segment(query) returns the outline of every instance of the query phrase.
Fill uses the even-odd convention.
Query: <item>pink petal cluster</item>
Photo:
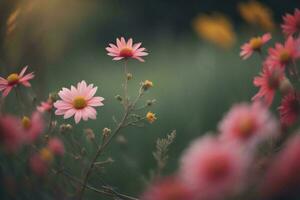
[[[300,10],[296,8],[293,15],[289,14],[287,14],[284,16],[283,17],[283,21],[284,21],[282,25],[281,26],[282,29],[284,34],[287,36],[292,36],[296,34],[300,34]]]
[[[31,85],[28,81],[34,78],[34,76],[33,72],[30,73],[25,75],[26,69],[27,71],[28,66],[27,66],[23,68],[19,74],[14,73],[9,75],[6,79],[1,77],[0,78],[0,90],[3,94],[4,98],[5,97],[9,94],[12,89],[18,85],[22,85],[26,87],[30,87]]]
[[[233,195],[241,190],[244,182],[245,175],[248,158],[247,154],[242,154],[241,148],[234,143],[230,143],[222,142],[218,139],[211,136],[205,136],[205,137],[195,140],[185,152],[181,159],[180,175],[184,183],[190,187],[197,196],[197,199],[223,199],[227,196]]]
[[[48,141],[48,145],[47,145],[50,150],[51,151],[52,151],[54,155],[56,155],[63,156],[65,151],[64,146],[61,140],[57,138],[53,138]]]
[[[251,104],[243,103],[239,103],[241,104],[234,105],[231,109],[225,116],[219,125],[220,137],[222,140],[229,141],[235,141],[244,145],[246,144],[250,147],[259,143],[267,139],[272,137],[276,137],[279,132],[277,122],[270,113],[267,108],[258,103]]]
[[[52,110],[53,106],[53,101],[50,99],[46,100],[48,101],[42,102],[41,103],[38,107],[37,105],[37,110],[42,113],[46,112],[50,112]]]
[[[284,96],[278,109],[279,109],[280,116],[280,120],[283,126],[290,126],[294,124],[299,118],[300,114],[300,94],[296,92],[290,92],[288,95]]]
[[[255,77],[253,82],[256,87],[260,87],[259,92],[251,99],[254,101],[263,101],[268,107],[272,104],[276,90],[278,89],[282,80],[284,80],[285,76],[283,69],[276,67],[270,68],[272,67],[263,66],[263,71],[260,76]]]
[[[188,185],[183,182],[178,177],[172,176],[171,177],[167,177],[161,180],[159,180],[153,183],[144,193],[141,198],[141,200],[193,200],[194,198],[193,194],[189,188],[189,185]]]
[[[36,140],[41,133],[42,135],[42,133],[44,129],[44,121],[40,113],[38,112],[34,112],[30,118],[26,117],[23,117],[22,121],[23,131],[24,136],[28,143],[29,141],[30,143]]]
[[[149,54],[146,52],[146,49],[142,47],[140,47],[142,43],[139,43],[133,44],[133,40],[130,38],[126,43],[126,39],[125,41],[124,37],[119,38],[116,39],[116,45],[111,43],[108,45],[110,46],[105,49],[108,51],[108,55],[114,57],[113,60],[118,60],[131,58],[136,59],[142,62],[144,62],[144,59],[142,59],[143,56],[147,56]]]
[[[255,37],[250,40],[249,42],[242,45],[240,55],[244,60],[249,58],[255,51],[260,52],[263,45],[267,43],[272,37],[270,33],[267,33],[259,37]]]
[[[267,172],[266,176],[263,180],[263,183],[261,189],[263,197],[262,199],[294,199],[292,198],[287,198],[293,196],[293,194],[299,194],[300,182],[300,175],[299,171],[300,167],[300,157],[299,159],[300,151],[300,135],[296,133],[296,135],[289,139],[285,147],[274,159],[273,163],[270,164],[270,168]]]
[[[87,85],[86,81],[82,81],[77,84],[77,88],[71,85],[71,89],[63,88],[58,94],[61,99],[55,102],[53,106],[57,109],[55,112],[56,115],[64,115],[64,120],[74,116],[75,122],[79,123],[82,118],[85,122],[89,119],[96,119],[97,112],[94,107],[103,106],[103,102],[104,98],[102,97],[96,97],[94,96],[97,90],[97,87],[95,87],[91,84]]]

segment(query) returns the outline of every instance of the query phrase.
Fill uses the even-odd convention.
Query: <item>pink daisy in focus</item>
[[[262,100],[268,107],[272,104],[274,97],[276,91],[280,86],[281,81],[283,81],[285,77],[284,72],[281,68],[277,67],[269,68],[271,67],[263,66],[263,71],[260,76],[255,77],[253,82],[256,87],[260,87],[259,92],[251,99],[254,101]]]
[[[94,97],[98,87],[95,87],[91,84],[87,85],[85,81],[82,81],[77,84],[77,88],[71,85],[71,89],[63,88],[58,94],[62,100],[59,100],[54,103],[54,107],[58,110],[54,111],[56,115],[64,115],[64,119],[70,118],[70,117],[74,116],[75,122],[79,123],[82,118],[85,122],[89,119],[96,119],[97,112],[94,107],[103,106],[102,100],[103,102],[104,98],[102,97]]]
[[[262,36],[252,38],[249,42],[242,45],[240,55],[244,60],[248,58],[256,51],[256,52],[260,52],[263,45],[269,41],[272,37],[270,33],[267,33]]]
[[[180,175],[184,183],[190,187],[197,195],[197,199],[218,199],[233,195],[240,191],[243,187],[246,169],[250,158],[247,153],[242,154],[240,146],[238,146],[234,143],[225,143],[211,136],[206,136],[193,142],[183,155],[181,159]]]
[[[24,142],[24,138],[23,136],[24,134],[21,125],[20,121],[18,118],[11,116],[0,116],[0,143],[7,152],[16,152]]]
[[[279,66],[283,68],[285,68],[288,64],[292,63],[297,59],[300,57],[300,52],[297,46],[297,41],[291,36],[289,37],[288,37],[284,44],[284,45],[277,43],[275,44],[275,48],[270,48],[268,52],[269,54],[265,62],[265,65],[269,67],[275,67]]]
[[[300,167],[300,161],[299,157],[300,153],[300,135],[296,134],[288,140],[286,145],[282,151],[276,156],[271,164],[269,169],[266,174],[261,187],[261,191],[263,198],[261,199],[293,199],[292,196],[299,194],[300,182],[300,175],[299,171]]]
[[[27,142],[31,142],[35,141],[42,132],[43,132],[44,128],[44,121],[40,113],[38,112],[34,112],[30,118],[26,116],[25,115],[22,119],[22,124],[25,140],[26,138]]]
[[[22,85],[26,87],[30,87],[31,85],[28,81],[34,78],[34,76],[33,72],[30,73],[25,75],[26,69],[27,71],[28,66],[27,66],[25,67],[24,67],[20,73],[21,74],[14,73],[10,74],[6,79],[1,77],[0,78],[0,91],[2,91],[4,97],[6,97],[12,89],[18,85]]]
[[[270,113],[267,108],[258,103],[251,104],[244,103],[234,105],[231,109],[225,116],[219,125],[219,131],[221,132],[220,139],[228,141],[234,141],[238,142],[242,144],[248,144],[250,147],[259,143],[271,137],[275,137],[279,132],[279,127],[277,126],[277,122]]]
[[[290,126],[295,123],[298,119],[300,115],[300,94],[296,92],[290,92],[288,95],[284,96],[278,109],[280,114],[280,120],[282,124],[282,125],[289,126]]]
[[[300,33],[300,11],[299,9],[295,9],[294,14],[295,15],[287,14],[284,16],[283,17],[284,22],[283,23],[281,26],[282,29],[284,34],[288,36],[292,36]]]
[[[148,54],[145,48],[141,47],[140,49],[140,47],[142,43],[139,43],[133,44],[133,40],[131,38],[126,42],[124,38],[124,37],[119,38],[116,39],[116,43],[117,45],[110,43],[108,48],[107,46],[106,49],[108,52],[107,56],[108,55],[114,57],[113,60],[118,60],[131,58],[136,59],[142,62],[145,60],[140,57],[147,56]]]
[[[53,154],[61,156],[63,156],[65,151],[64,146],[61,140],[57,138],[53,138],[49,140],[48,145],[47,145],[51,152],[52,150]]]
[[[167,177],[161,180],[159,180],[153,183],[144,193],[141,198],[141,200],[190,200],[194,199],[193,196],[194,196],[188,186],[177,177]]]

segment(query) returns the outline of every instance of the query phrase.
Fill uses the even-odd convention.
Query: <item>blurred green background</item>
[[[37,94],[39,100],[45,100],[49,92],[57,91],[62,87],[67,87],[82,80],[93,83],[99,87],[97,94],[105,98],[105,106],[98,109],[97,121],[81,122],[74,134],[80,139],[84,128],[92,128],[99,136],[104,127],[113,128],[112,116],[120,118],[122,106],[113,97],[122,93],[123,67],[122,62],[114,62],[106,54],[105,47],[117,37],[132,37],[135,42],[142,41],[150,54],[145,58],[146,62],[129,61],[129,70],[133,75],[133,80],[129,82],[130,97],[136,96],[140,81],[148,79],[153,81],[154,86],[143,99],[142,103],[149,99],[156,99],[157,103],[148,109],[157,114],[158,120],[152,124],[148,124],[143,128],[130,128],[122,132],[127,140],[126,144],[113,143],[102,159],[111,157],[116,161],[100,173],[95,173],[91,179],[91,183],[96,186],[104,182],[115,187],[121,192],[137,196],[145,186],[143,176],[149,177],[149,170],[156,167],[152,155],[157,137],[164,137],[173,130],[177,129],[177,137],[170,150],[170,158],[165,174],[171,174],[176,170],[181,153],[193,139],[207,132],[216,130],[217,123],[232,104],[243,101],[249,101],[257,90],[252,84],[253,76],[258,74],[260,69],[260,56],[255,56],[246,62],[241,60],[239,56],[240,45],[256,34],[264,34],[265,30],[246,24],[238,13],[237,6],[241,1],[233,0],[228,1],[210,0],[154,0],[150,1],[132,0],[55,0],[47,1],[27,0],[20,1],[0,0],[1,40],[0,75],[3,76],[28,64],[36,73],[36,78],[33,82],[33,89]],[[193,28],[192,22],[196,16],[202,13],[210,14],[214,12],[222,13],[230,17],[237,41],[229,48],[224,49],[198,37]],[[275,39],[282,40],[279,28],[281,17],[285,12],[291,12],[300,2],[296,0],[282,1],[261,1],[273,11],[273,19],[278,27],[272,32]],[[7,105],[14,101],[14,95],[9,95]],[[82,143],[89,143],[82,138]],[[72,119],[68,123],[74,124]]]

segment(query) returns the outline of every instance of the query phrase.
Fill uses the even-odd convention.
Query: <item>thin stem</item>
[[[124,67],[124,79],[125,77],[124,82],[124,106],[125,108],[128,107],[128,103],[129,99],[128,94],[128,79],[127,75],[128,73],[127,62],[129,61],[125,60]]]

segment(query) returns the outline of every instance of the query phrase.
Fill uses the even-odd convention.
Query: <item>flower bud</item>
[[[105,136],[105,138],[109,136],[111,132],[111,129],[107,128],[104,128],[102,132],[103,136],[104,138]]]
[[[142,84],[143,89],[146,90],[151,89],[149,88],[153,87],[153,82],[149,81],[150,80],[145,80]]]
[[[120,95],[116,95],[115,97],[118,101],[122,101],[123,99]]]
[[[151,106],[157,101],[154,99],[150,100],[147,100],[146,104],[147,106]]]
[[[152,123],[157,119],[154,113],[150,112],[149,111],[146,115],[146,118],[149,123]]]
[[[59,130],[61,134],[62,132],[62,134],[72,130],[73,129],[72,125],[68,124],[62,124],[62,126],[61,124]]]
[[[84,130],[84,132],[86,136],[87,139],[91,141],[95,139],[95,135],[93,130],[89,128],[88,128]]]
[[[134,76],[130,73],[127,73],[127,80],[131,80],[133,77]]]

